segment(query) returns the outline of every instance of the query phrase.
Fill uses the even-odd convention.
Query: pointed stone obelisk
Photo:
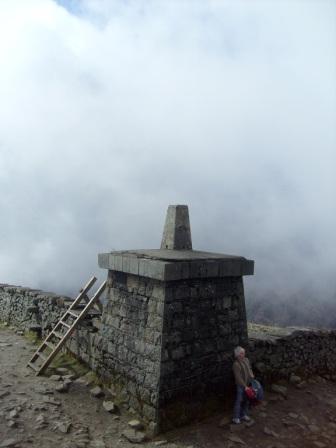
[[[192,250],[192,246],[190,226],[188,206],[184,205],[170,205],[168,208],[166,218],[161,245],[161,249],[182,250]]]
[[[209,410],[221,410],[232,388],[232,351],[237,345],[248,346],[248,340],[243,279],[243,275],[253,275],[254,261],[239,256],[192,250],[192,243],[188,207],[184,205],[169,205],[160,249],[146,249],[119,251],[99,254],[99,266],[108,270],[108,290],[101,320],[101,345],[97,346],[97,358],[93,358],[93,364],[101,376],[111,382],[123,402],[127,403],[136,413],[137,417],[147,425],[148,431],[154,435],[161,431],[167,431],[177,426],[209,416]],[[103,362],[96,364],[98,357],[103,356]]]

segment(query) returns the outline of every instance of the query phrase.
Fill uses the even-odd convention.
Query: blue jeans
[[[243,386],[237,385],[236,388],[236,397],[234,405],[233,416],[234,419],[239,419],[247,415],[248,405],[248,401],[247,397],[245,393],[245,389]]]

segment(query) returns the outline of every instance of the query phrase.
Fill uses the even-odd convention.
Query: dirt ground
[[[47,377],[36,377],[32,371],[26,368],[26,364],[35,348],[32,342],[8,328],[0,327],[0,448],[10,447],[69,448],[111,448],[137,446],[125,438],[122,433],[129,428],[128,422],[133,418],[124,412],[118,413],[108,413],[102,405],[107,398],[95,398],[89,393],[93,386],[85,382],[85,378],[76,379],[68,376],[69,385],[66,393],[55,390],[63,383]],[[287,395],[266,392],[264,404],[251,410],[252,421],[250,426],[230,424],[230,415],[221,414],[200,423],[167,433],[158,437],[154,440],[138,443],[138,446],[148,447],[163,446],[167,448],[234,448],[239,446],[249,448],[336,448],[336,383],[319,377],[315,377],[308,382],[301,384],[299,388],[287,384]],[[72,373],[60,371],[64,375]]]

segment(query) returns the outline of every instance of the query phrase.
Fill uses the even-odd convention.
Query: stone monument
[[[148,426],[153,434],[204,417],[223,404],[232,380],[232,350],[237,345],[247,345],[247,329],[243,281],[243,275],[253,275],[254,262],[241,257],[193,250],[189,219],[188,207],[184,205],[170,205],[168,210],[160,249],[117,251],[98,255],[99,266],[108,270],[108,286],[107,299],[102,319],[102,355],[101,374],[112,382],[116,391]]]

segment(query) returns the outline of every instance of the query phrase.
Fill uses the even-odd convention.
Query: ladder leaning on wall
[[[65,344],[67,340],[71,337],[74,331],[80,324],[88,313],[93,307],[98,308],[101,314],[102,309],[102,305],[99,298],[105,289],[106,285],[106,281],[102,283],[102,284],[91,299],[86,295],[96,281],[96,277],[92,277],[80,292],[76,299],[72,303],[53,329],[38,348],[26,366],[32,368],[38,376],[47,368],[55,357]]]

